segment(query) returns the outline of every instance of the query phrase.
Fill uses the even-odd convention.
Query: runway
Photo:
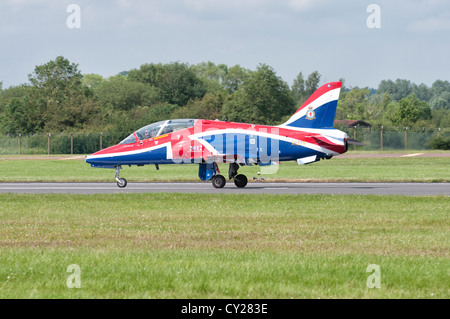
[[[286,183],[254,182],[250,183],[244,188],[237,188],[234,184],[229,181],[223,189],[216,189],[209,183],[196,182],[194,183],[183,182],[171,183],[160,182],[156,183],[137,183],[129,182],[127,187],[122,189],[118,188],[115,182],[107,183],[39,183],[0,183],[0,193],[33,194],[46,194],[57,193],[62,194],[66,193],[71,194],[109,194],[132,193],[157,193],[161,192],[178,193],[230,194],[345,194],[368,195],[407,195],[414,196],[437,195],[450,196],[450,183],[314,183],[310,182],[306,183]]]

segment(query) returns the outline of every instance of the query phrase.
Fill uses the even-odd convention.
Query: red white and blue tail
[[[296,112],[291,118],[280,126],[285,127],[312,128],[332,128],[333,126],[341,86],[341,82],[330,82],[318,88]]]

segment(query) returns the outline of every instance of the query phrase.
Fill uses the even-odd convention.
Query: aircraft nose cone
[[[93,163],[93,159],[92,156],[88,155],[89,156],[86,156],[85,162],[89,164],[92,164]]]

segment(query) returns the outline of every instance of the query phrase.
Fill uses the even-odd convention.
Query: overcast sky
[[[192,64],[209,61],[230,66],[236,65],[255,70],[259,63],[269,64],[290,86],[300,71],[305,76],[316,70],[322,75],[322,83],[344,78],[347,86],[371,87],[376,88],[382,79],[408,79],[417,84],[424,83],[429,86],[437,79],[450,80],[450,1],[444,0],[215,0],[0,0],[0,79],[3,83],[3,88],[28,82],[28,74],[32,73],[35,66],[43,64],[61,55],[78,64],[82,74],[95,73],[106,77],[135,68],[145,63],[168,63],[176,61]],[[381,10],[379,28],[369,28],[366,21],[373,12],[366,12],[369,4],[377,4]],[[73,11],[66,11],[71,3],[80,7],[80,28],[69,28],[67,22]]]

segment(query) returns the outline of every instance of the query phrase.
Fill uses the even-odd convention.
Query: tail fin
[[[290,119],[280,126],[308,128],[332,128],[333,126],[341,86],[341,82],[330,82],[318,88],[296,112]]]

